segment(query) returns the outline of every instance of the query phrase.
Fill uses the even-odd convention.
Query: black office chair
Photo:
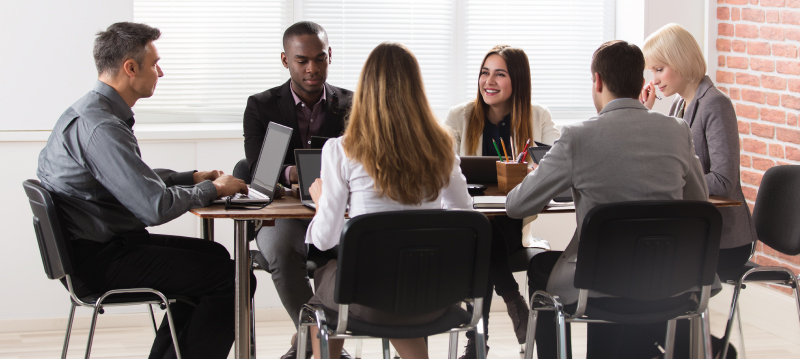
[[[703,201],[640,201],[600,205],[591,210],[583,220],[574,283],[579,292],[576,308],[573,313],[567,313],[558,296],[539,290],[532,297],[525,359],[532,358],[537,315],[539,310],[552,310],[556,312],[558,358],[566,359],[566,322],[589,322],[633,324],[668,322],[665,358],[672,358],[676,320],[686,318],[702,318],[703,348],[707,358],[712,358],[707,306],[715,276],[722,223],[720,212],[711,204]],[[645,313],[628,311],[626,304],[646,304],[670,298],[687,298],[683,301],[674,300],[668,305],[648,304],[653,308]],[[590,290],[604,293],[617,298],[588,298]]]
[[[445,332],[450,333],[450,358],[455,358],[459,331],[475,330],[479,358],[486,359],[482,320],[482,303],[487,283],[491,234],[491,227],[485,216],[474,211],[416,210],[367,214],[353,218],[345,225],[340,240],[335,295],[335,300],[339,305],[338,312],[322,307],[305,306],[301,311],[298,332],[300,346],[306,345],[308,326],[316,325],[320,330],[322,357],[328,359],[328,339],[381,337],[379,338],[417,338]],[[350,319],[348,309],[350,304],[358,304],[401,315],[418,315],[446,308],[446,313],[431,323],[407,326],[381,326]],[[472,302],[475,308],[473,314],[452,305],[464,301]],[[383,339],[384,359],[390,359],[388,339]],[[300,350],[299,359],[305,359],[305,353]]]
[[[93,312],[85,357],[89,358],[98,315],[104,313],[103,307],[146,304],[150,313],[154,331],[157,330],[151,304],[158,304],[161,308],[166,310],[169,325],[177,357],[181,357],[169,304],[175,302],[177,298],[167,296],[156,290],[148,288],[138,288],[111,290],[104,293],[97,293],[86,296],[78,296],[73,289],[71,276],[74,272],[72,260],[72,247],[70,241],[66,239],[63,228],[60,223],[55,204],[50,194],[37,180],[30,179],[22,183],[29,200],[33,214],[33,224],[36,235],[45,272],[50,279],[64,279],[71,298],[71,305],[66,334],[61,357],[66,358],[76,305],[93,308]]]
[[[761,242],[783,254],[794,256],[800,254],[800,222],[798,218],[800,212],[800,165],[784,165],[770,168],[763,176],[759,189],[753,213],[753,218],[758,237]],[[782,266],[762,266],[749,261],[741,270],[719,274],[721,280],[734,285],[734,290],[730,313],[726,328],[722,358],[726,357],[732,329],[734,313],[739,317],[741,336],[741,318],[739,314],[738,302],[740,291],[745,288],[746,283],[754,282],[779,284],[791,287],[795,295],[795,300],[800,316],[800,292],[798,288],[798,279],[790,269]],[[745,354],[743,339],[740,352],[743,358]]]

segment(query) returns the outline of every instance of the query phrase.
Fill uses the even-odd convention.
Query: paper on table
[[[506,196],[477,196],[473,198],[473,208],[478,209],[505,209]],[[556,202],[551,200],[547,207],[570,208],[574,208],[574,202]]]

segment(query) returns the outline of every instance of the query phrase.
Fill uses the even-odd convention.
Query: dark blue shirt
[[[510,142],[511,124],[510,114],[503,118],[497,125],[493,124],[486,117],[484,122],[482,154],[484,156],[497,156],[497,152],[492,141],[493,139],[497,144],[497,148],[500,152],[500,156],[504,156],[501,140],[501,138],[506,146],[506,151],[510,157],[511,155],[511,146]]]

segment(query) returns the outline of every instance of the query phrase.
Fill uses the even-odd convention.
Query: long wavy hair
[[[344,136],[343,147],[348,157],[361,163],[372,178],[379,193],[403,204],[418,204],[422,202],[435,200],[439,195],[441,189],[449,184],[449,177],[455,161],[451,135],[436,120],[425,94],[420,68],[414,55],[404,45],[393,43],[382,43],[371,52],[361,72]]]
[[[532,111],[531,98],[531,82],[530,67],[528,57],[522,49],[504,45],[497,45],[486,54],[481,65],[481,70],[488,56],[496,54],[500,56],[505,60],[512,89],[512,94],[508,101],[512,103],[511,120],[511,136],[515,139],[516,151],[522,151],[526,140],[533,138],[533,130],[531,124]],[[467,144],[467,153],[475,153],[478,149],[480,136],[483,135],[485,116],[488,107],[481,94],[480,88],[477,89],[477,97],[469,114],[465,137]]]

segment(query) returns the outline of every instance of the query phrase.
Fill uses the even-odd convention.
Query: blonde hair
[[[455,159],[451,135],[436,120],[425,94],[420,68],[414,55],[403,45],[394,43],[382,43],[371,52],[363,67],[353,98],[353,102],[343,140],[343,147],[348,157],[361,163],[375,182],[375,188],[381,195],[404,204],[418,204],[422,202],[435,200],[439,195],[441,189],[448,185]]]
[[[688,31],[678,24],[672,23],[664,26],[649,36],[646,40],[643,49],[647,68],[651,68],[654,62],[661,63],[671,67],[682,77],[686,80],[692,83],[697,83],[701,81],[706,74],[707,68],[705,60],[701,49],[694,37]]]
[[[531,94],[531,82],[530,67],[528,57],[522,49],[504,45],[497,45],[486,54],[479,70],[479,74],[488,57],[495,54],[501,56],[505,61],[511,83],[512,93],[509,99],[512,103],[511,120],[511,136],[516,139],[516,151],[522,151],[526,140],[533,138],[533,130],[531,124],[532,113]],[[483,133],[486,108],[488,107],[481,94],[480,88],[478,88],[477,97],[468,118],[465,138],[467,142],[467,153],[475,153],[478,149],[479,138]]]

